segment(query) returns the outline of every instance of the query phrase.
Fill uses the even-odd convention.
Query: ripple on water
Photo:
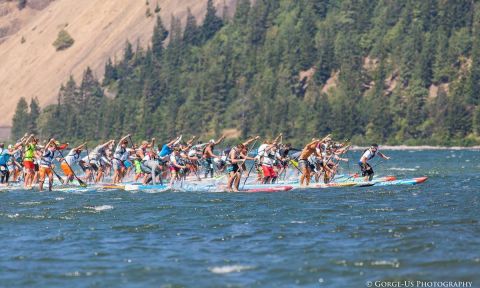
[[[161,227],[157,224],[142,224],[144,225],[130,226],[123,225],[121,226],[113,226],[112,229],[121,231],[130,232],[142,232],[155,231],[159,229]]]

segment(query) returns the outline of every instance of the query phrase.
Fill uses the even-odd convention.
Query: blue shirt
[[[11,156],[12,155],[8,154],[8,150],[7,149],[3,149],[0,153],[0,165],[6,165]]]
[[[162,147],[162,148],[160,152],[159,156],[163,158],[164,157],[170,155],[172,153],[172,149],[166,144],[165,143]]]

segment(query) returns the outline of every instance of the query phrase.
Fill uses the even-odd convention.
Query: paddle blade
[[[78,177],[77,180],[80,186],[83,187],[87,187],[87,184],[80,179]]]

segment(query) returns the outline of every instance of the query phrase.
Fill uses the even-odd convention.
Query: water
[[[366,287],[366,282],[380,280],[473,281],[473,287],[480,287],[480,173],[480,153],[476,151],[414,151],[387,152],[394,159],[374,167],[384,175],[391,174],[401,177],[430,176],[430,180],[421,185],[411,186],[328,189],[265,194],[185,192],[133,193],[118,191],[76,193],[16,191],[0,192],[0,286],[71,287],[227,287]]]

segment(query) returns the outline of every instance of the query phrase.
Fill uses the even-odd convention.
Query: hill
[[[474,1],[399,1],[337,0],[322,1],[310,0],[266,0],[256,1],[240,0],[231,19],[221,19],[215,16],[213,5],[207,10],[204,23],[197,26],[195,16],[188,17],[184,26],[178,18],[165,25],[165,17],[157,18],[150,48],[135,51],[131,45],[126,46],[121,57],[107,62],[103,78],[86,69],[81,81],[66,80],[59,96],[59,104],[47,107],[38,118],[33,112],[30,128],[18,121],[16,133],[37,128],[44,136],[52,135],[76,139],[105,139],[132,132],[139,138],[157,137],[164,139],[179,134],[212,135],[228,131],[233,135],[245,137],[254,134],[268,136],[283,132],[286,138],[302,143],[315,136],[333,133],[338,139],[347,138],[360,144],[372,141],[393,144],[470,145],[480,142],[480,4]],[[25,109],[20,109],[19,115],[29,114]]]
[[[95,75],[102,76],[105,63],[109,57],[117,57],[124,47],[127,40],[145,47],[151,36],[156,16],[155,9],[157,5],[162,8],[160,14],[168,25],[172,14],[185,20],[187,8],[191,9],[193,15],[201,19],[205,13],[206,1],[182,0],[180,6],[176,0],[151,0],[147,1],[137,0],[90,0],[86,1],[70,0],[28,0],[25,9],[18,10],[18,1],[10,1],[0,0],[0,109],[2,113],[0,125],[10,125],[16,103],[22,97],[29,99],[37,97],[42,107],[56,102],[60,85],[72,74],[77,80],[86,68],[91,67]],[[62,51],[57,51],[51,44],[56,40],[58,33],[63,28],[74,38],[74,46]],[[216,4],[223,6],[224,0],[217,0]],[[232,5],[233,1],[226,1],[226,3]],[[147,8],[151,13],[147,18]]]

